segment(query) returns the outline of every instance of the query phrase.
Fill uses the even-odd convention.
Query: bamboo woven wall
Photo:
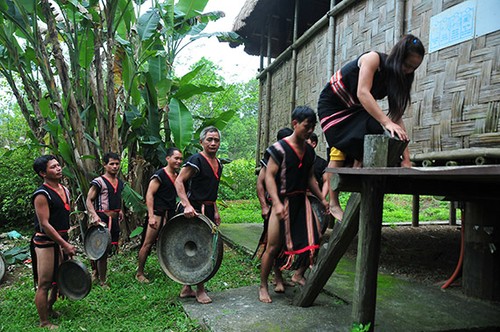
[[[446,151],[475,147],[500,147],[500,30],[426,55],[421,66],[417,69],[412,94],[412,102],[404,117],[405,123],[411,139],[409,147],[412,155],[429,152]],[[399,36],[395,36],[395,1],[375,0],[367,0],[358,2],[335,17],[335,70],[364,52],[371,50],[389,52]],[[304,104],[316,109],[318,96],[329,76],[327,72],[327,27],[318,33],[298,50],[296,90],[296,105]],[[270,142],[260,133],[261,151],[275,139],[277,129],[290,124],[292,75],[291,58],[272,72],[270,130]],[[404,32],[419,36],[427,49],[431,17],[461,2],[457,1],[408,0],[406,3]],[[322,155],[325,150],[324,139],[319,127],[315,130],[322,141],[318,153]],[[262,88],[261,103],[261,110],[266,111],[266,90]],[[264,76],[261,80],[261,85],[265,86],[267,82]],[[385,108],[385,101],[380,104]]]
[[[297,55],[297,73],[295,87],[296,91],[295,106],[306,105],[316,110],[319,93],[326,82],[327,72],[325,59],[327,55],[327,29],[325,28],[305,45],[300,50]],[[277,131],[284,127],[291,127],[291,114],[292,108],[291,91],[293,85],[292,78],[292,61],[291,60],[281,64],[276,70],[272,72],[271,111],[269,123],[270,133],[270,139],[266,140],[263,130],[259,133],[261,143],[259,149],[262,153],[268,145],[275,141]],[[317,151],[322,157],[326,157],[326,142],[318,124],[315,131],[320,141]],[[260,97],[261,110],[266,110],[266,105],[267,93],[265,87],[267,83],[267,79],[261,79],[262,93]]]
[[[426,61],[417,71],[417,78],[414,85],[413,102],[405,120],[411,136],[410,150],[412,154],[441,151],[447,151],[477,147],[490,148],[500,147],[499,119],[500,107],[500,30],[426,55]],[[422,37],[425,46],[428,42],[430,17],[463,1],[443,1],[436,4],[431,1],[408,1],[407,25],[409,29]]]
[[[261,123],[267,121],[269,128],[269,136],[268,138],[264,129],[259,132],[260,138],[260,146],[259,147],[260,157],[262,157],[263,153],[268,146],[276,140],[276,134],[278,130],[284,127],[290,127],[291,119],[290,115],[291,101],[290,95],[292,84],[292,71],[291,62],[289,61],[284,63],[280,68],[272,73],[271,82],[271,96],[270,111],[267,110],[267,102],[268,96],[266,87],[267,79],[261,79],[260,110]]]
[[[297,57],[296,105],[306,105],[316,110],[319,95],[327,81],[328,74],[327,71],[327,62],[326,60],[328,52],[328,42],[327,27],[318,34],[298,52]],[[318,122],[315,131],[319,139],[319,143],[316,149],[317,154],[326,159],[326,141],[320,127],[318,118]]]

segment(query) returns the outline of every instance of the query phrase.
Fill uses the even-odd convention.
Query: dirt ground
[[[407,226],[383,227],[382,232],[380,263],[380,271],[398,275],[427,284],[442,284],[449,279],[455,270],[459,259],[460,251],[461,232],[460,226],[438,225],[430,225],[415,227]],[[356,252],[357,238],[348,250],[347,255],[352,258],[356,258]]]

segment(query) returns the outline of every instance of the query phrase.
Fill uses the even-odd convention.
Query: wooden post
[[[414,227],[418,227],[419,225],[419,195],[417,194],[418,195],[413,195],[412,200],[412,226]]]
[[[500,214],[500,202],[496,201],[482,201],[480,202],[467,202],[465,208],[464,233],[464,240],[463,285],[465,295],[493,301],[500,301],[500,224],[497,222]]]
[[[343,219],[341,223],[335,225],[333,232],[326,248],[321,247],[318,256],[318,260],[307,277],[306,285],[296,295],[293,301],[294,305],[305,307],[312,305],[314,301],[321,291],[335,269],[338,263],[357,233],[359,224],[360,205],[361,197],[360,193],[352,193],[346,207]],[[385,144],[385,148],[368,146],[365,150],[365,156],[371,156],[364,161],[364,167],[370,167],[392,165],[399,160],[407,143],[393,139],[388,136],[380,135],[374,135]],[[336,189],[338,184],[340,183],[338,175],[332,177],[331,181],[332,189]]]
[[[386,177],[372,177],[364,181],[362,186],[358,242],[358,248],[354,289],[352,316],[353,323],[361,323],[365,325],[370,323],[370,331],[374,331],[375,319],[376,297],[378,266],[380,251],[380,246],[385,178]],[[364,143],[364,156],[363,165],[366,167],[384,167],[387,165],[389,144],[389,137],[381,135],[366,135]]]
[[[457,202],[455,201],[450,201],[449,204],[449,225],[456,225],[456,210]],[[462,227],[464,226],[462,225],[461,225]]]

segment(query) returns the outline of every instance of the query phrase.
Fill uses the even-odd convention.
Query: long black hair
[[[421,41],[413,35],[409,34],[403,37],[392,49],[387,58],[385,65],[389,72],[388,89],[389,115],[393,121],[398,121],[402,116],[406,108],[411,101],[410,92],[414,77],[414,73],[406,74],[403,73],[403,65],[405,60],[411,52],[412,53],[419,55],[423,58],[425,53],[425,49]]]

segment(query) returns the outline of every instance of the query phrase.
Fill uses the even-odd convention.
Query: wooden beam
[[[487,159],[500,159],[500,148],[469,148],[465,149],[459,149],[447,151],[437,151],[425,153],[420,153],[412,155],[411,158],[412,161],[435,160],[449,161],[450,160],[458,160],[467,159],[474,160],[478,157],[483,157]]]
[[[391,176],[387,174],[380,174],[377,176],[383,176],[388,175],[385,186],[387,194],[425,195],[438,196],[443,196],[445,200],[450,200],[461,201],[466,200],[470,201],[485,200],[500,200],[500,192],[498,189],[498,182],[482,183],[478,181],[474,182],[465,180],[461,181],[452,178],[448,179],[444,178],[428,178],[414,177],[414,178],[398,176]],[[340,177],[339,174],[333,174],[331,182],[332,189],[347,192],[361,192],[363,179],[359,174],[342,174]]]
[[[419,201],[420,196],[417,194],[413,194],[412,197],[412,226],[414,227],[418,227],[419,225],[419,210],[420,206]]]

